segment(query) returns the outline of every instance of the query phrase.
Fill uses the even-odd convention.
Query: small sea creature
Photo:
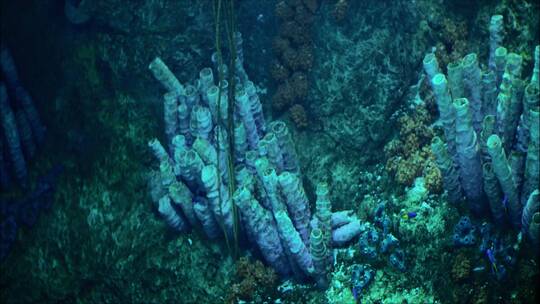
[[[494,254],[493,248],[491,247],[486,250],[486,254],[491,264],[491,266],[495,273],[497,273],[498,272],[497,268],[496,261]]]
[[[402,218],[406,220],[414,218],[417,216],[417,213],[412,211],[410,212],[408,212],[402,215]]]
[[[485,270],[485,267],[483,266],[479,266],[472,269],[474,270],[471,271],[476,272],[481,272]]]
[[[502,203],[504,207],[506,212],[508,212],[508,208],[507,206],[508,200],[508,196],[506,195],[504,195],[504,197],[502,201]]]

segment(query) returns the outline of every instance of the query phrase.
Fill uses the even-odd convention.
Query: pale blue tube
[[[213,128],[212,116],[210,110],[206,107],[197,105],[193,107],[191,114],[190,126],[191,134],[195,137],[199,137],[209,141],[211,131]]]
[[[35,154],[36,150],[36,143],[34,140],[31,127],[29,122],[25,114],[22,110],[17,110],[15,113],[15,117],[17,126],[19,133],[21,144],[24,154],[28,160],[32,158]]]
[[[21,86],[16,88],[15,93],[16,97],[19,101],[30,124],[33,136],[36,140],[37,144],[41,144],[44,140],[46,131],[46,127],[44,126],[42,122],[35,106],[32,98],[26,90]]]
[[[4,131],[4,135],[12,165],[13,165],[15,176],[20,185],[26,185],[28,176],[26,162],[22,151],[18,129],[16,123],[15,117],[10,106],[7,94],[6,88],[3,83],[0,83],[0,121]]]
[[[497,70],[495,60],[495,53],[496,49],[502,45],[504,32],[503,33],[504,27],[504,21],[502,15],[493,15],[491,18],[489,27],[490,37],[490,45],[489,62],[488,66],[494,73]]]
[[[149,64],[149,68],[154,76],[169,92],[174,92],[178,95],[184,93],[184,88],[178,80],[165,64],[158,56]]]
[[[434,137],[431,144],[431,148],[434,155],[437,166],[441,172],[443,179],[443,183],[444,187],[448,194],[448,200],[452,203],[456,203],[460,201],[463,196],[463,191],[459,179],[459,173],[452,159],[447,150],[445,143],[438,137]]]
[[[236,107],[240,116],[245,127],[248,141],[249,149],[256,149],[260,140],[255,122],[251,109],[249,101],[249,97],[244,89],[241,88],[236,91],[235,97],[236,99]]]
[[[516,185],[514,181],[509,163],[503,148],[499,136],[494,134],[489,137],[487,143],[488,151],[492,159],[493,170],[498,179],[504,194],[505,194],[507,200],[507,204],[510,220],[514,227],[519,228],[521,223],[521,215],[522,209]]]
[[[450,91],[453,99],[465,97],[465,92],[463,82],[463,68],[462,61],[460,60],[458,61],[449,63],[447,66],[448,80]]]
[[[540,241],[540,203],[540,193],[538,188],[529,195],[524,208],[522,218],[522,232],[530,238],[532,242],[537,246]]]
[[[482,111],[482,86],[481,71],[478,64],[477,55],[474,53],[470,53],[463,58],[464,76],[464,83],[467,90],[466,94],[468,98],[472,115],[472,124],[477,134],[481,131],[481,127],[484,114]]]
[[[285,202],[288,210],[292,217],[296,230],[298,230],[303,241],[306,245],[309,244],[310,225],[309,225],[311,214],[309,207],[309,202],[304,190],[302,183],[299,177],[294,174],[284,171],[277,177],[281,192],[285,198]]]
[[[428,79],[432,79],[435,75],[441,72],[438,64],[437,59],[434,53],[429,53],[427,54],[426,54],[423,60],[423,66],[426,73],[428,75]]]
[[[452,105],[452,100],[448,88],[448,83],[444,74],[438,73],[431,80],[433,91],[439,112],[445,136],[445,139],[449,153],[453,158],[456,157],[456,144],[455,140],[456,135],[455,116],[455,111]]]
[[[482,99],[482,112],[484,115],[484,117],[488,115],[496,115],[497,99],[497,94],[496,75],[494,71],[490,71],[482,74],[482,90],[483,94]]]
[[[537,189],[540,182],[540,118],[540,114],[538,106],[537,106],[529,110],[530,124],[530,138],[527,149],[527,154],[525,164],[524,182],[522,192],[522,204],[534,190]]]
[[[161,198],[158,203],[158,211],[168,225],[175,230],[180,232],[188,229],[188,225],[186,221],[182,217],[180,214],[178,214],[172,205],[170,198],[166,195]]]
[[[238,188],[235,193],[234,197],[234,201],[238,208],[246,224],[246,229],[251,230],[250,234],[254,237],[263,257],[281,276],[286,276],[291,272],[291,268],[284,250],[282,246],[278,231],[275,222],[271,213],[263,208],[253,197],[251,193],[245,188]]]
[[[193,207],[195,214],[200,222],[206,235],[211,239],[216,238],[221,234],[219,226],[216,221],[207,199],[203,197],[196,197],[194,200]]]
[[[462,187],[468,200],[470,209],[477,214],[481,214],[484,209],[484,199],[482,177],[482,172],[480,154],[480,148],[477,142],[477,136],[472,126],[470,109],[468,100],[465,98],[455,99],[453,103],[456,115],[456,142],[458,161]]]
[[[299,173],[300,171],[296,153],[296,150],[288,129],[286,125],[283,121],[273,121],[270,125],[270,130],[276,135],[282,155],[283,159],[283,169],[290,172],[295,173]]]

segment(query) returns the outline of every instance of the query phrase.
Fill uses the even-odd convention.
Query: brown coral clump
[[[280,28],[280,36],[283,37],[288,38],[294,41],[298,38],[295,37],[303,35],[302,30],[303,32],[302,26],[292,19],[291,21],[289,21],[283,22]]]
[[[332,15],[337,23],[345,19],[349,6],[348,0],[338,0],[334,6],[332,13]]]
[[[294,92],[296,98],[301,99],[303,99],[307,97],[308,89],[308,82],[306,74],[300,72],[296,72],[291,76],[290,81],[291,90]]]
[[[272,107],[279,111],[287,110],[287,108],[294,104],[299,105],[308,95],[309,84],[306,74],[312,68],[314,60],[314,54],[312,32],[312,26],[316,12],[320,4],[318,0],[282,0],[277,3],[275,7],[276,14],[281,18],[281,22],[277,37],[272,41],[272,47],[276,56],[276,62],[272,64],[270,72],[273,78],[278,83],[276,91],[272,98]],[[292,116],[297,122],[297,126],[301,127],[307,124],[307,119],[306,112],[304,108],[295,107]]]
[[[295,98],[295,94],[291,87],[288,83],[284,83],[278,86],[277,91],[276,91],[272,98],[272,107],[277,110],[282,110],[289,106]]]
[[[290,43],[288,39],[281,37],[278,36],[273,39],[272,44],[273,51],[278,55],[281,55],[286,50],[290,48]]]
[[[318,1],[316,0],[303,0],[303,3],[306,8],[312,13],[310,14],[314,14],[317,10],[319,6]]]
[[[287,68],[280,63],[279,61],[276,61],[271,65],[270,70],[271,75],[275,81],[282,81],[286,80],[289,76],[289,72]]]
[[[298,129],[303,129],[308,127],[308,120],[306,112],[303,106],[299,104],[296,104],[291,107],[289,111],[290,111],[291,118],[295,124]]]
[[[292,18],[294,16],[295,12],[285,1],[281,1],[276,4],[275,9],[275,14],[280,18],[283,20],[288,20]]]
[[[277,276],[273,269],[266,267],[259,261],[252,261],[246,257],[241,257],[236,264],[236,277],[237,283],[233,284],[228,297],[230,303],[236,303],[236,299],[240,299],[249,301],[254,299],[256,295],[265,294],[269,293],[274,290],[277,282]]]
[[[286,0],[287,4],[292,7],[294,8],[300,5],[302,5],[302,1],[300,0]]]
[[[304,6],[297,6],[295,12],[295,18],[294,16],[295,21],[304,26],[308,26],[312,24],[314,20],[314,16],[312,12],[307,8]]]
[[[282,53],[283,62],[287,67],[293,70],[293,71],[297,69],[299,65],[298,62],[298,55],[296,50],[292,48],[288,48]]]
[[[310,45],[304,45],[299,48],[297,55],[298,63],[298,67],[301,69],[306,71],[312,68],[314,60],[313,49],[314,48]]]

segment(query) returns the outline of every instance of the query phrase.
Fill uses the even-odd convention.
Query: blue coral
[[[493,232],[493,226],[488,223],[484,223],[480,226],[479,230],[480,234],[480,241],[479,250],[481,253],[485,253],[487,249],[491,248],[492,244],[496,241],[496,236]]]
[[[39,214],[50,209],[58,176],[63,170],[63,166],[56,166],[45,175],[40,177],[33,192],[19,201],[5,200],[0,200],[0,261],[7,257],[16,240],[18,230],[22,224],[30,229],[37,222]]]
[[[361,233],[359,239],[360,255],[369,260],[375,260],[379,258],[384,254],[389,254],[389,260],[391,265],[402,271],[406,271],[405,258],[405,253],[399,246],[399,240],[390,231],[392,226],[392,222],[390,218],[386,213],[386,203],[383,202],[378,204],[374,212],[373,221],[375,225],[366,225],[366,229]]]
[[[356,264],[352,266],[351,282],[353,295],[355,299],[358,299],[363,290],[369,286],[373,279],[375,274],[374,270],[368,265]]]
[[[389,258],[391,265],[392,265],[399,270],[403,272],[407,271],[405,261],[405,254],[403,250],[401,249],[397,249],[391,254]]]
[[[359,243],[360,251],[361,255],[369,259],[373,259],[377,258],[378,254],[377,247],[379,240],[379,232],[375,228],[370,226],[363,232],[361,234],[359,238]]]
[[[470,246],[474,245],[476,241],[475,234],[476,229],[468,216],[462,216],[459,221],[454,228],[453,241],[455,246]]]
[[[385,253],[394,248],[399,244],[399,241],[393,234],[389,233],[385,235],[385,236],[381,243],[381,252],[384,253]]]

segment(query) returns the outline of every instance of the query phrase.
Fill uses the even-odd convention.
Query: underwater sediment
[[[540,9],[533,1],[360,1],[342,0],[194,1],[47,1],[2,1],[1,20],[2,71],[1,102],[0,300],[5,303],[534,303],[538,298],[538,150],[538,52]]]

